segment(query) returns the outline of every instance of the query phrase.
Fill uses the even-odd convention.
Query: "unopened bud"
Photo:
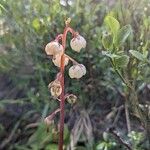
[[[54,120],[50,119],[52,118],[46,117],[44,120],[45,125],[46,123],[47,132],[49,132],[50,124],[51,126],[54,122]]]
[[[69,94],[66,98],[67,102],[71,104],[72,104],[76,103],[77,99],[77,96],[73,95],[74,94]]]

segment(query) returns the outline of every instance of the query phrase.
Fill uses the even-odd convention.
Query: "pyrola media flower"
[[[52,124],[53,124],[54,121],[50,118],[47,117],[44,119],[44,123],[48,126]]]
[[[60,67],[61,65],[61,55],[58,54],[54,56],[52,60],[55,66]],[[65,57],[65,63],[64,61],[65,66],[68,64],[69,60],[69,58]]]
[[[60,81],[56,79],[57,80],[52,81],[48,86],[49,89],[51,94],[54,98],[58,98],[61,94],[62,93],[62,89]]]
[[[79,79],[80,78],[84,75],[86,74],[86,69],[84,65],[82,64],[76,64],[78,65],[73,65],[71,68],[70,66],[69,73],[70,78],[75,78]]]
[[[73,94],[69,94],[66,98],[67,102],[71,104],[74,104],[77,100],[77,96],[76,96]]]
[[[81,49],[86,47],[86,40],[80,35],[78,35],[72,39],[70,43],[71,48],[75,51],[78,52],[80,52]]]
[[[55,41],[51,41],[53,42],[48,43],[45,48],[45,51],[47,55],[55,55],[60,54],[60,56],[63,52],[63,46],[57,42]]]

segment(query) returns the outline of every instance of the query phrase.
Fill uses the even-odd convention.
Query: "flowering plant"
[[[67,33],[69,32],[71,33],[73,37],[70,43],[71,49],[77,52],[80,52],[81,49],[86,47],[86,41],[79,33],[74,31],[70,26],[70,22],[71,20],[72,19],[68,18],[65,23],[66,26],[65,27],[63,34],[59,34],[54,41],[52,41],[46,45],[45,50],[46,54],[52,57],[52,61],[54,64],[56,66],[60,68],[60,72],[57,73],[56,78],[56,79],[49,84],[48,87],[52,96],[60,102],[60,108],[57,109],[47,117],[45,118],[45,122],[48,127],[51,123],[56,113],[60,112],[60,116],[59,133],[59,150],[62,150],[63,148],[63,141],[64,121],[64,110],[65,100],[66,100],[71,103],[73,103],[75,102],[77,98],[75,95],[71,94],[65,94],[64,80],[64,76],[65,66],[68,65],[68,64],[70,60],[73,64],[73,66],[71,66],[69,70],[69,74],[70,78],[74,78],[78,79],[85,75],[86,73],[86,69],[84,65],[79,63],[65,53],[66,45],[66,41]]]

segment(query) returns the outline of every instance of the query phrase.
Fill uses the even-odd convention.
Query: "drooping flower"
[[[87,74],[86,73],[86,67],[82,64],[80,64],[81,70],[82,68],[83,75]]]
[[[61,55],[57,54],[59,55],[55,55],[55,58],[54,56],[52,60],[55,66],[60,67],[61,65]],[[68,64],[69,60],[69,58],[65,57],[64,65],[66,66]]]
[[[72,39],[70,43],[71,48],[75,51],[78,52],[80,52],[81,49],[86,47],[86,40],[80,35],[78,35]]]
[[[73,94],[69,94],[66,98],[67,102],[71,104],[74,104],[77,100],[77,96],[76,96]]]
[[[49,89],[51,94],[54,98],[58,98],[61,94],[62,93],[62,89],[60,81],[56,79],[57,80],[52,81],[48,86]]]
[[[53,42],[48,43],[45,48],[45,51],[47,55],[57,55],[57,54],[61,55],[63,52],[63,46],[57,42],[55,41],[51,41]]]
[[[70,78],[74,78],[78,79],[82,77],[82,76],[86,74],[86,69],[84,65],[82,64],[76,64],[78,65],[73,65],[71,68],[70,66],[69,73]]]

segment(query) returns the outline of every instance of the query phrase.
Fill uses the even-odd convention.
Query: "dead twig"
[[[114,127],[112,127],[107,130],[107,131],[113,135],[121,145],[123,145],[129,150],[133,150],[129,143],[123,139],[117,131],[116,132]]]
[[[130,121],[129,110],[127,102],[127,99],[125,102],[125,113],[127,126],[128,133],[132,132],[131,131],[131,126]]]

